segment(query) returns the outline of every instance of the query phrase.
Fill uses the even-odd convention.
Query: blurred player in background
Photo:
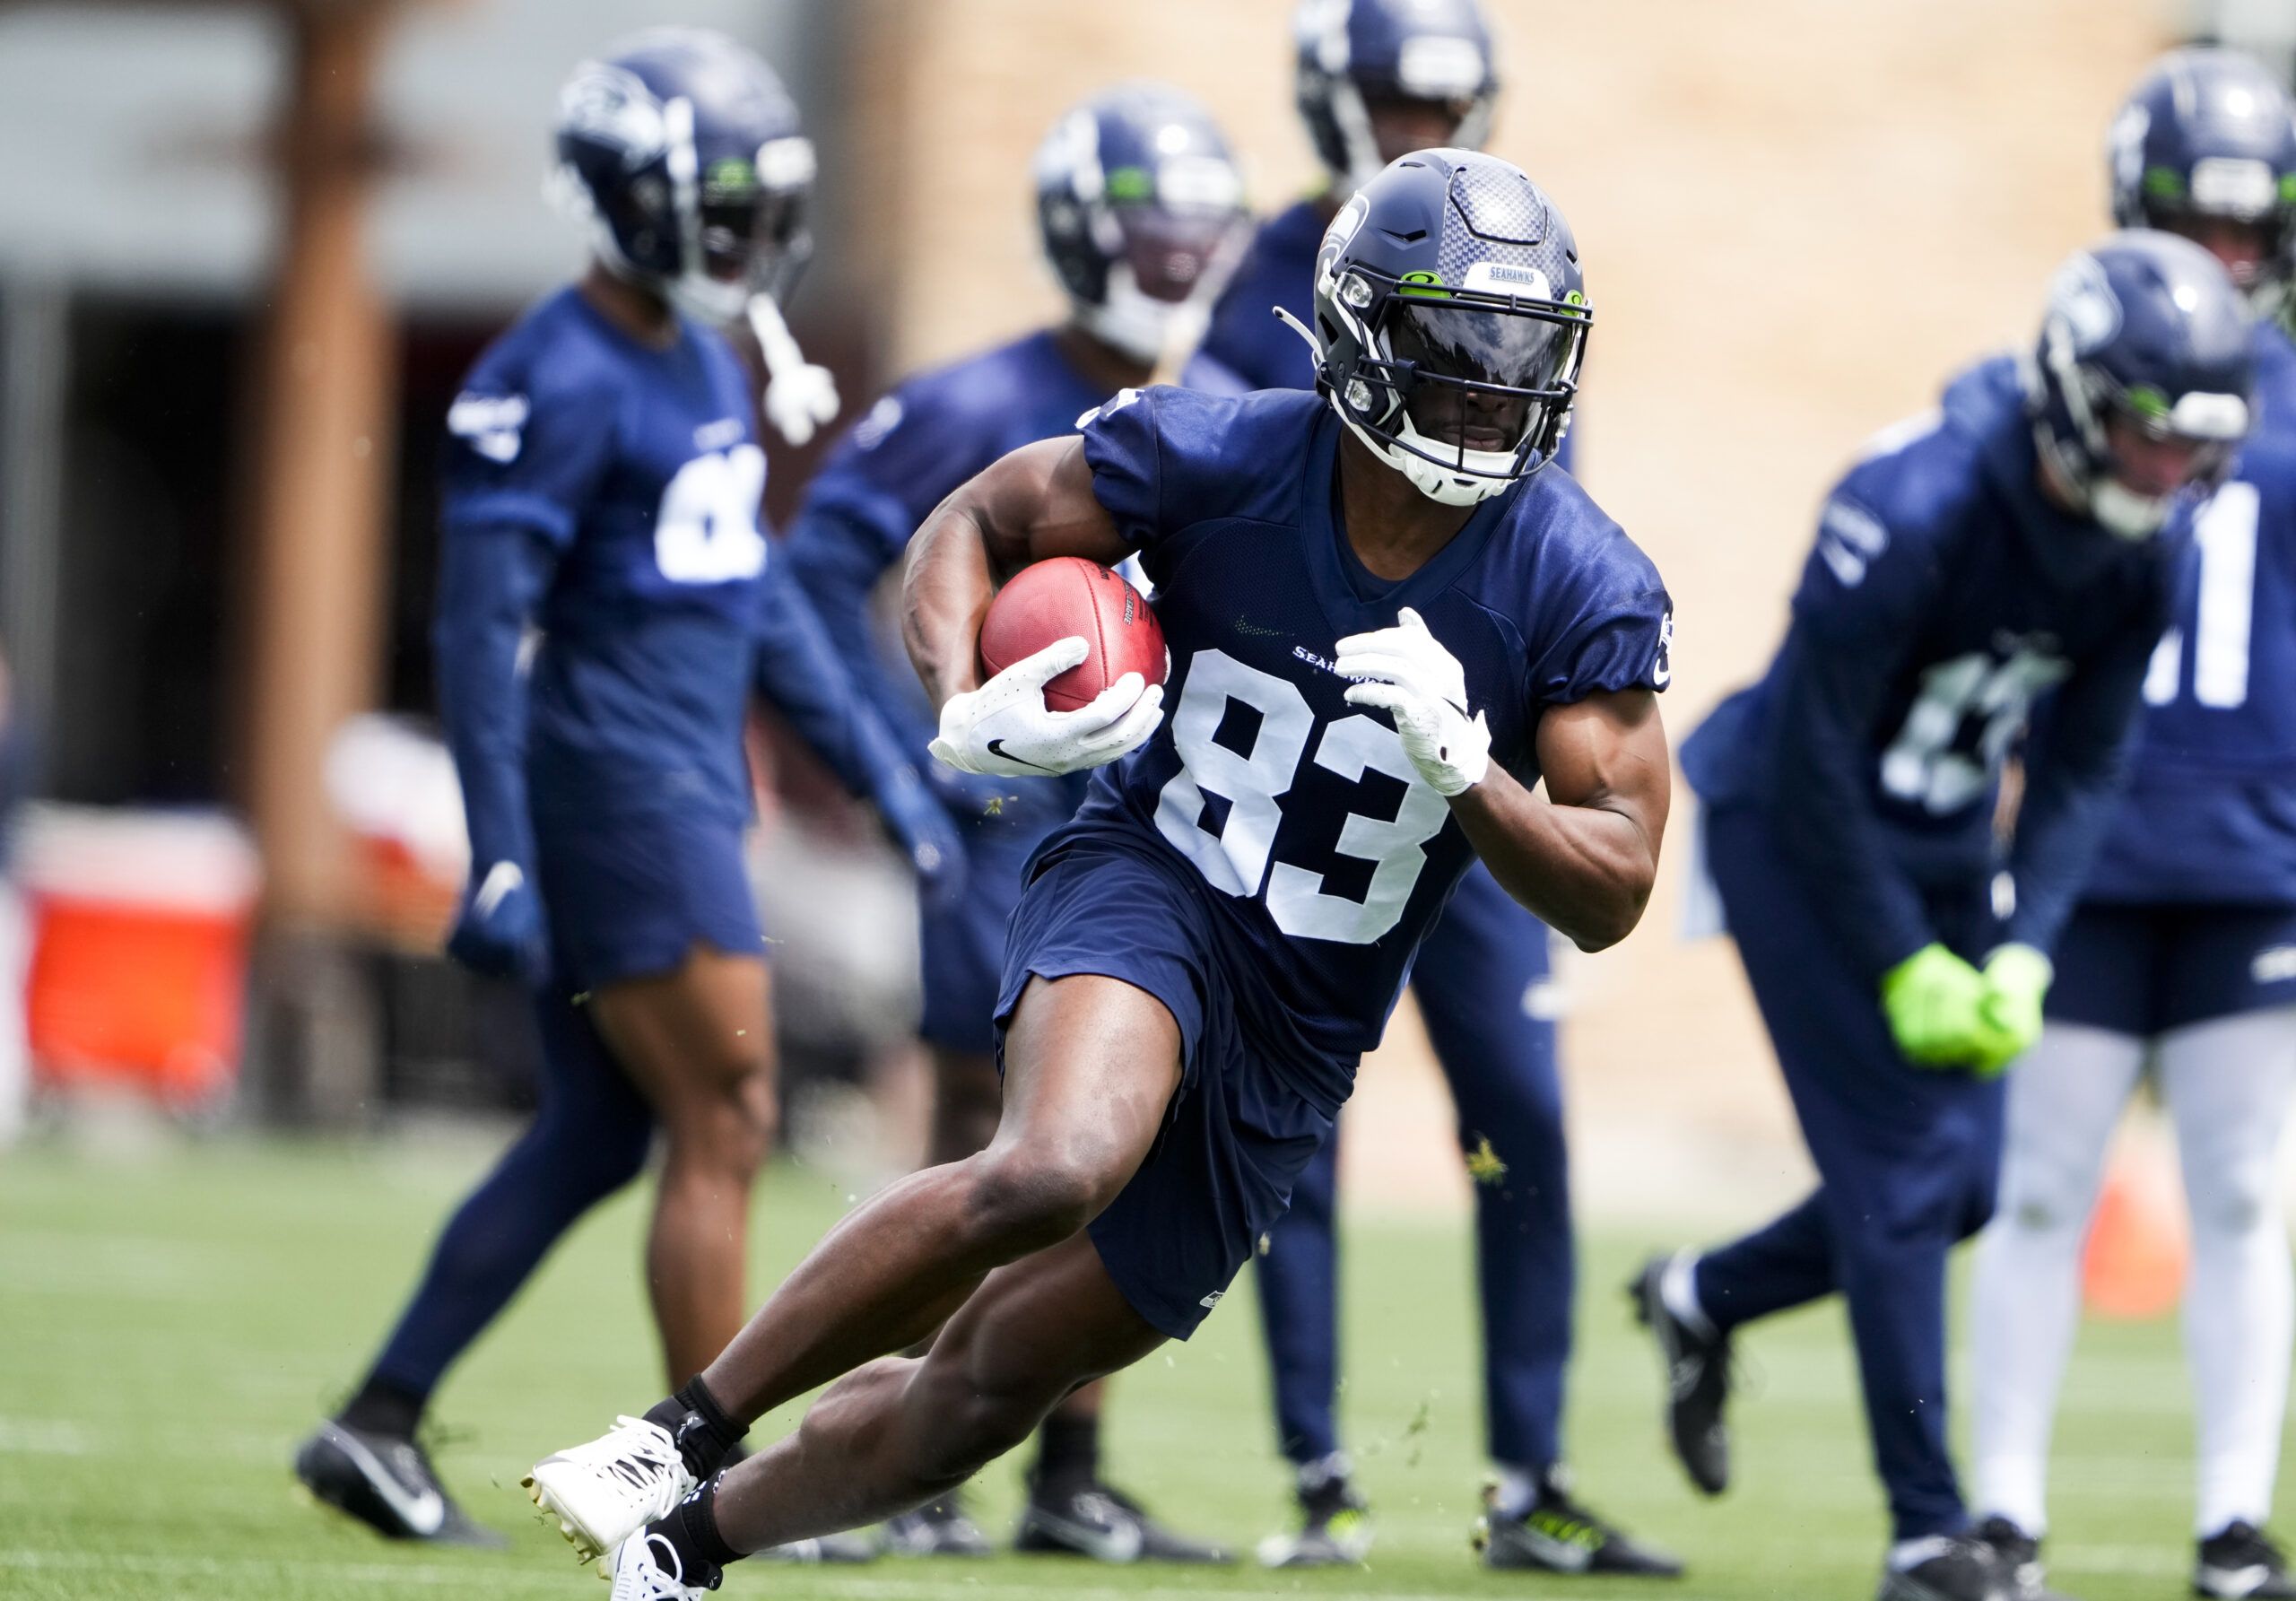
[[[12,850],[16,814],[28,790],[30,731],[14,698],[4,650],[0,652],[0,1150],[13,1144],[22,1132],[30,1089],[24,1009],[29,944],[24,909],[12,875]]]
[[[461,780],[472,847],[471,884],[448,947],[467,966],[534,984],[547,1069],[538,1118],[446,1226],[423,1281],[357,1394],[300,1452],[297,1473],[320,1496],[395,1537],[486,1542],[442,1491],[413,1435],[434,1387],[577,1218],[639,1174],[657,1124],[667,1148],[646,1253],[647,1279],[672,1383],[695,1374],[741,1327],[750,1185],[769,1147],[774,1115],[768,976],[741,844],[752,801],[741,733],[753,677],[849,786],[873,796],[928,877],[955,871],[953,833],[888,731],[860,699],[792,579],[771,564],[757,522],[765,470],[747,374],[715,326],[742,316],[753,294],[781,294],[804,255],[813,155],[778,79],[748,49],[700,30],[640,34],[578,70],[561,95],[557,132],[562,178],[594,219],[594,258],[584,278],[541,303],[483,354],[449,413],[436,641],[443,717]]]
[[[1483,1312],[1486,1438],[1497,1480],[1483,1558],[1493,1568],[1670,1576],[1681,1571],[1674,1559],[1639,1544],[1574,1500],[1561,1458],[1561,1423],[1572,1333],[1575,1265],[1547,932],[1480,864],[1472,866],[1423,944],[1412,974],[1422,1017],[1454,1096],[1463,1152],[1486,1153],[1475,1188],[1479,1295]],[[1396,155],[1428,146],[1482,147],[1499,87],[1488,27],[1474,0],[1306,0],[1295,15],[1299,106],[1329,178],[1326,188],[1265,222],[1220,305],[1185,381],[1216,393],[1315,386],[1315,354],[1271,309],[1281,305],[1304,326],[1310,313],[1315,255],[1326,227],[1346,198]],[[1361,1561],[1371,1544],[1368,1506],[1352,1484],[1338,1430],[1337,1139],[1304,1170],[1257,1267],[1283,1453],[1296,1467],[1300,1528],[1262,1543],[1263,1561],[1297,1568]]]
[[[1058,121],[1036,156],[1035,185],[1041,247],[1072,307],[1065,322],[909,379],[879,401],[815,477],[787,538],[787,561],[815,604],[847,663],[916,751],[934,737],[932,711],[900,647],[871,626],[870,596],[943,498],[1020,445],[1074,432],[1082,417],[1121,389],[1147,383],[1160,364],[1192,343],[1238,244],[1245,214],[1241,181],[1220,130],[1194,100],[1163,85],[1134,83],[1105,91]],[[993,1022],[1006,930],[1030,853],[1082,801],[1085,775],[1031,783],[965,773],[935,761],[928,772],[964,840],[966,897],[926,909],[921,929],[925,1011],[919,1029],[935,1064],[935,1101],[927,1162],[939,1166],[978,1153],[996,1132],[1001,1099]],[[1100,1388],[1096,1383],[1065,1400],[1046,1422],[1017,1548],[1071,1551],[1110,1561],[1217,1561],[1225,1553],[1158,1526],[1099,1475]],[[978,1554],[989,1547],[952,1496],[891,1521],[891,1548],[910,1554]]]
[[[2042,1037],[2020,1064],[2009,1090],[1999,1215],[1980,1243],[1975,1283],[1976,1507],[2039,1586],[2038,1542],[2047,1528],[2047,1458],[2057,1397],[2079,1312],[2082,1249],[2112,1131],[2149,1060],[2177,1128],[2193,1237],[2184,1326],[2197,1413],[2196,1592],[2210,1597],[2296,1597],[2281,1548],[2262,1531],[2272,1507],[2291,1359],[2292,1282],[2275,1162],[2296,1071],[2296,348],[2277,324],[2296,265],[2296,110],[2283,87],[2248,58],[2216,49],[2172,54],[2145,77],[2114,122],[2109,153],[2115,220],[2180,232],[2213,250],[2256,308],[2258,430],[2196,527],[2200,568],[2151,665],[2131,789],[2057,951]]]
[[[1018,777],[1105,764],[1080,813],[1039,848],[1010,931],[997,1013],[1006,1093],[997,1136],[983,1153],[897,1183],[849,1214],[689,1392],[536,1466],[530,1484],[582,1548],[613,1553],[616,1601],[702,1596],[740,1553],[922,1505],[1025,1437],[1068,1390],[1195,1331],[1281,1213],[1391,1013],[1418,941],[1474,857],[1587,949],[1622,938],[1647,904],[1667,805],[1668,760],[1653,690],[1667,682],[1668,598],[1654,566],[1551,460],[1572,398],[1590,317],[1568,225],[1519,169],[1479,154],[1426,152],[1391,165],[1340,213],[1319,255],[1315,309],[1325,391],[1216,398],[1168,387],[1120,393],[1071,439],[1025,446],[956,491],[918,535],[905,579],[904,637],[942,711],[935,753],[968,770]],[[1174,711],[1131,674],[1078,712],[1050,712],[1042,687],[1086,649],[1064,639],[980,683],[978,633],[996,576],[1055,555],[1116,562],[1136,550],[1157,588]],[[721,1475],[733,1427],[831,1379],[796,1434]],[[940,1328],[923,1358],[881,1357]]]
[[[1942,408],[1881,435],[1826,501],[1784,644],[1761,683],[1729,699],[1683,744],[1684,770],[1704,803],[1707,858],[1821,1178],[1815,1195],[1764,1229],[1720,1248],[1652,1262],[1634,1289],[1666,1361],[1670,1433],[1688,1473],[1709,1494],[1726,1487],[1728,1351],[1736,1329],[1836,1291],[1848,1301],[1875,1459],[1894,1521],[1881,1601],[2005,1601],[2016,1587],[2016,1560],[1970,1527],[1946,1445],[1946,1255],[1991,1215],[2000,1151],[2004,1069],[2039,1035],[2052,949],[2115,811],[2145,671],[2188,557],[2190,509],[2222,477],[2248,425],[2254,330],[2245,301],[2212,256],[2174,235],[2129,231],[2070,259],[2056,277],[2037,347],[2022,363],[2002,356],[1955,379]],[[2050,695],[2050,739],[2029,761],[2013,845],[2004,860],[1993,830],[2000,769],[2041,694]]]

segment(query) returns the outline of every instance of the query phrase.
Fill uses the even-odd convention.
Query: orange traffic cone
[[[2181,1296],[2189,1255],[2189,1240],[2182,1200],[2165,1162],[2135,1158],[2126,1149],[2116,1154],[2102,1188],[2085,1246],[2083,1267],[2085,1300],[2089,1309],[2100,1317],[2126,1319],[2157,1318],[2174,1308]]]

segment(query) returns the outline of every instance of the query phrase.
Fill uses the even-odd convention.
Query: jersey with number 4
[[[2084,897],[2098,902],[2296,905],[2296,350],[2276,326],[2258,329],[2260,428],[2244,448],[2234,477],[2221,488],[2196,522],[2196,571],[2152,657],[2144,685],[2144,712],[2130,788]]]
[[[717,332],[683,318],[677,342],[660,350],[638,344],[569,287],[540,303],[481,356],[449,413],[443,516],[446,538],[519,527],[555,547],[555,570],[536,617],[541,637],[531,666],[528,756],[533,804],[539,808],[669,803],[744,817],[751,803],[740,739],[767,545],[757,522],[767,463],[752,435],[750,383],[732,350]]]
[[[1656,567],[1563,471],[1552,468],[1483,503],[1452,540],[1407,579],[1377,579],[1352,553],[1335,506],[1339,419],[1314,395],[1270,391],[1224,399],[1160,387],[1121,394],[1086,423],[1083,439],[1096,494],[1157,587],[1155,606],[1172,657],[1162,727],[1141,750],[1097,773],[1082,811],[1043,849],[1083,833],[1186,859],[1311,1048],[1344,1061],[1377,1044],[1418,943],[1474,855],[1446,800],[1417,776],[1387,714],[1350,706],[1333,662],[1340,638],[1392,626],[1408,605],[1464,666],[1469,706],[1488,717],[1493,760],[1527,783],[1538,777],[1533,740],[1544,710],[1596,693],[1668,683],[1671,610]]]

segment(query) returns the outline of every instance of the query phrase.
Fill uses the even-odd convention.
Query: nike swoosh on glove
[[[1387,709],[1391,715],[1406,753],[1422,778],[1441,796],[1455,796],[1483,779],[1488,770],[1490,734],[1483,713],[1469,714],[1462,665],[1434,638],[1415,609],[1404,607],[1396,626],[1344,638],[1336,643],[1335,668],[1342,676],[1360,681],[1344,693],[1349,703]]]
[[[1044,685],[1084,660],[1090,650],[1082,636],[1071,636],[1008,666],[978,689],[953,696],[942,707],[939,735],[928,747],[935,757],[962,771],[1010,777],[1056,776],[1101,765],[1126,754],[1151,736],[1161,721],[1161,685],[1147,685],[1138,673],[1126,673],[1084,707],[1067,711],[1053,711],[1043,700]]]
[[[518,864],[505,860],[492,863],[482,875],[474,870],[459,914],[448,940],[448,953],[455,961],[480,974],[539,982],[546,969],[542,909],[528,874]]]

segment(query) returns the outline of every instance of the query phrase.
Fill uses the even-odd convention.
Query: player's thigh
[[[763,959],[697,944],[671,971],[604,984],[593,992],[588,1004],[598,1031],[644,1095],[667,1120],[689,1106],[736,1100],[770,1115],[771,1092],[770,979]]]
[[[2255,1213],[2274,1204],[2277,1154],[2296,1083],[2296,1005],[2284,1005],[2222,1017],[2174,1031],[2159,1042],[2161,1090],[2175,1127],[2188,1194],[2195,1203],[2196,1223],[2236,1230],[2253,1224]],[[2198,1215],[2205,1205],[2225,1214],[2211,1218]]]
[[[2013,1223],[2040,1228],[2065,1226],[2085,1217],[2094,1196],[2106,1150],[2144,1066],[2147,1042],[2124,1032],[2054,1019],[2009,1075],[2002,1183],[2002,1212]]]
[[[1005,1022],[1002,1051],[1004,1075],[1002,1113],[987,1154],[1046,1160],[1091,1176],[1101,1205],[1135,1173],[1154,1143],[1182,1079],[1183,1043],[1178,1025],[1164,1004],[1147,991],[1116,979],[1083,972],[1057,979],[1030,978]]]
[[[1048,1409],[1077,1387],[1126,1367],[1162,1344],[1166,1336],[1144,1320],[1117,1288],[1089,1236],[1078,1235],[995,1271],[948,1320],[928,1357],[942,1378],[969,1395],[989,1397],[1039,1412]]]

